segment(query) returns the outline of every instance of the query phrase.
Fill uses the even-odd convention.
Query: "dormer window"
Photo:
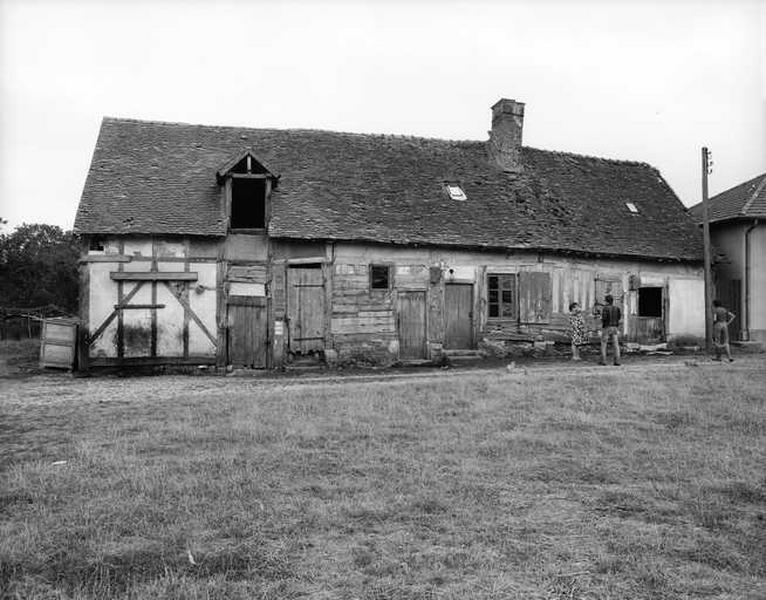
[[[223,168],[217,172],[218,182],[224,185],[226,204],[228,211],[230,229],[242,231],[255,230],[262,230],[267,228],[269,211],[269,200],[271,191],[278,181],[278,177],[248,150],[235,157]]]
[[[263,229],[266,225],[266,179],[242,178],[233,175],[231,182],[231,207],[230,228],[235,229]]]
[[[447,192],[449,196],[452,200],[463,201],[467,200],[467,196],[464,191],[459,185],[455,184],[446,184]]]

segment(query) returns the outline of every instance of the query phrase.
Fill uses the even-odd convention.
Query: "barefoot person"
[[[607,348],[610,338],[613,342],[614,354],[614,365],[620,365],[619,329],[619,325],[621,318],[621,310],[617,307],[613,305],[614,300],[612,295],[605,295],[605,305],[602,310],[601,360],[599,364],[606,365]]]
[[[733,363],[730,347],[728,325],[737,317],[723,306],[718,299],[713,300],[713,320],[714,324],[713,333],[713,341],[715,349],[715,358],[712,360],[721,361],[721,350],[724,350],[729,361]]]
[[[577,361],[581,360],[579,349],[580,346],[586,343],[585,325],[584,320],[580,306],[576,301],[569,305],[570,314],[569,319],[571,343],[572,355],[572,360]]]

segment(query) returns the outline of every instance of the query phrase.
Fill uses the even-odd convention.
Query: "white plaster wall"
[[[191,308],[204,324],[207,329],[214,337],[217,335],[216,306],[217,299],[216,284],[217,267],[216,263],[206,262],[208,263],[190,263],[190,270],[198,273],[198,279],[196,283],[191,285],[189,300]],[[215,345],[192,319],[189,328],[189,351],[191,355],[215,355]]]
[[[126,238],[124,241],[124,255],[133,256],[152,257],[152,242],[151,238]]]
[[[761,224],[755,229],[751,231],[750,238],[750,319],[749,327],[752,339],[766,342],[766,224]]]
[[[668,306],[668,336],[672,337],[682,335],[705,336],[705,306],[704,281],[702,277],[693,279],[685,278],[675,278],[671,277],[668,282],[669,301]]]
[[[157,310],[157,356],[178,357],[183,356],[183,330],[184,308],[163,282],[157,282],[157,304],[165,304],[165,307]],[[158,261],[157,269],[164,272],[183,271],[183,263]],[[143,268],[148,269],[148,265]]]
[[[89,321],[88,325],[90,336],[95,332],[113,311],[114,306],[117,302],[117,284],[110,279],[109,272],[117,270],[117,263],[89,263]],[[115,318],[100,336],[91,344],[90,355],[96,357],[117,357],[116,343],[117,319]]]

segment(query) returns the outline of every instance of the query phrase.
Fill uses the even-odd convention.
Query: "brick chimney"
[[[524,113],[524,103],[509,99],[502,98],[492,106],[492,128],[489,134],[488,148],[490,160],[505,171],[514,172],[521,172],[521,160],[520,151],[521,147]]]

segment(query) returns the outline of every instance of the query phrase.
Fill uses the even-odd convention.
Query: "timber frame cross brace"
[[[135,286],[119,303],[114,306],[114,310],[108,316],[88,339],[88,345],[92,345],[103,333],[106,329],[119,314],[121,310],[131,308],[130,301],[147,281],[161,279],[165,286],[178,301],[190,317],[198,326],[208,338],[216,349],[218,344],[216,339],[191,307],[189,303],[178,290],[174,288],[166,278],[162,277],[135,277],[136,273],[130,273],[128,277],[117,276],[111,278],[121,280],[133,280],[136,282]],[[183,280],[197,280],[196,273],[186,273],[194,277],[184,277]]]

